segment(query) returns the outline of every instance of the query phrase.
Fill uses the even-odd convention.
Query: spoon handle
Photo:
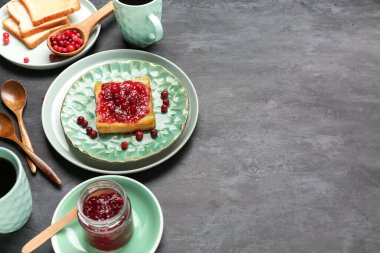
[[[82,31],[85,34],[90,34],[90,33],[95,25],[97,24],[112,13],[113,11],[113,5],[112,1],[110,1],[96,12],[92,15],[77,25]]]
[[[27,243],[22,249],[21,253],[29,253],[33,251],[40,246],[58,232],[73,220],[77,217],[77,208],[74,208],[62,217],[59,220],[52,224]]]
[[[20,130],[22,142],[26,146],[32,151],[34,151],[31,144],[26,128],[22,117],[22,112],[21,110],[16,112],[16,116],[18,120],[18,123]],[[27,156],[27,162],[29,166],[31,172],[34,174],[36,173],[36,166]]]
[[[40,169],[40,170],[54,182],[59,185],[61,184],[61,180],[59,178],[51,168],[40,158],[32,151],[23,144],[18,138],[15,137],[11,139],[16,142],[24,151],[29,157]]]

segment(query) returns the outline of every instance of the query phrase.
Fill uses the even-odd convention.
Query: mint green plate
[[[186,90],[179,80],[171,73],[162,66],[145,61],[137,60],[131,60],[127,61],[113,61],[95,68],[83,75],[71,86],[64,99],[61,111],[61,121],[65,134],[72,144],[82,152],[94,158],[108,162],[129,162],[141,160],[158,153],[172,144],[178,138],[182,131],[186,122],[188,113],[188,98]],[[149,77],[151,84],[153,103],[153,108],[156,118],[156,128],[158,131],[158,135],[156,139],[151,138],[149,131],[144,131],[144,137],[142,141],[137,141],[135,137],[134,133],[122,134],[100,134],[98,138],[94,139],[90,138],[82,127],[76,123],[77,117],[81,115],[87,120],[92,128],[96,129],[96,125],[94,83],[119,82],[138,78],[143,76]],[[169,95],[170,105],[167,113],[161,113],[162,100],[160,95],[163,90],[169,91]],[[127,150],[121,150],[121,143],[122,141],[127,141],[129,145]]]
[[[43,129],[49,142],[56,151],[63,157],[72,163],[84,169],[100,173],[113,174],[126,174],[135,173],[149,169],[158,165],[169,159],[177,153],[187,142],[190,138],[196,126],[199,110],[198,98],[195,88],[190,79],[183,70],[169,60],[158,55],[143,51],[126,49],[117,49],[93,54],[74,63],[61,72],[52,83],[46,93],[42,106],[41,117]],[[189,105],[189,112],[186,123],[182,132],[176,141],[171,145],[155,155],[150,156],[146,159],[142,159],[135,162],[121,163],[112,163],[92,158],[92,157],[81,152],[70,143],[67,139],[62,128],[60,116],[60,112],[64,98],[71,86],[82,76],[86,73],[99,66],[116,61],[127,61],[130,60],[136,60],[145,61],[159,65],[165,68],[181,81],[187,92]]]
[[[92,182],[99,180],[112,180],[118,183],[123,187],[131,202],[134,225],[134,229],[133,234],[129,242],[123,247],[116,251],[111,251],[115,253],[137,252],[142,253],[155,252],[161,239],[163,232],[163,217],[160,205],[153,193],[147,187],[133,179],[121,176],[110,176],[104,176],[96,177],[79,184],[66,194],[59,204],[55,211],[52,219],[52,223],[54,222],[76,206],[77,200],[82,189]],[[76,219],[68,225],[54,236],[51,241],[53,248],[56,253],[95,253],[102,252],[91,247],[87,242],[85,237],[85,233],[77,219]]]

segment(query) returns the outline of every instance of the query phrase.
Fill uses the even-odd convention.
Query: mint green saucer
[[[52,223],[58,219],[76,206],[77,200],[82,189],[92,182],[99,180],[112,180],[117,182],[123,187],[131,202],[134,227],[134,232],[129,242],[123,247],[118,250],[111,252],[116,253],[134,252],[145,253],[153,253],[157,248],[161,239],[163,231],[163,217],[160,205],[156,198],[150,190],[142,184],[132,179],[121,176],[99,176],[86,181],[78,185],[65,195],[59,204],[55,211],[52,219]],[[98,253],[102,252],[93,248],[86,242],[84,230],[76,219],[55,235],[52,239],[52,245],[55,253]]]
[[[127,61],[113,61],[96,67],[81,76],[69,89],[64,99],[61,110],[61,122],[65,135],[72,145],[82,152],[96,159],[108,162],[119,163],[132,162],[147,158],[160,152],[170,146],[180,135],[186,123],[189,112],[189,107],[188,96],[186,90],[180,81],[170,72],[162,66],[147,61],[135,60],[129,60]],[[90,138],[82,127],[76,123],[77,117],[82,116],[89,122],[88,126],[96,129],[94,83],[117,82],[134,79],[143,76],[149,77],[151,84],[153,103],[153,108],[156,118],[156,128],[158,132],[157,138],[153,139],[150,136],[149,131],[144,131],[144,137],[142,141],[137,141],[135,137],[134,133],[122,134],[100,134],[98,138],[94,139]],[[163,90],[169,91],[169,95],[170,105],[167,113],[161,113],[162,100],[160,95]],[[120,145],[122,141],[127,141],[129,145],[128,150],[122,150]]]

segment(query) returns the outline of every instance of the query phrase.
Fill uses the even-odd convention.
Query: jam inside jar
[[[104,180],[100,180],[89,185],[82,191],[77,203],[78,211],[78,220],[86,232],[88,241],[91,246],[102,251],[112,251],[118,249],[126,244],[132,236],[133,230],[133,221],[130,201],[123,189],[119,184],[113,181]]]

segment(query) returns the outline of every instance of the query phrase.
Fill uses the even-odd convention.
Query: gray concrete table
[[[195,85],[200,100],[200,115],[196,130],[187,145],[171,159],[151,170],[130,176],[150,187],[162,205],[165,223],[164,233],[158,252],[365,252],[380,252],[380,2],[373,0],[326,0],[322,1],[280,0],[244,1],[164,0],[163,24],[165,29],[164,40],[144,50],[163,56],[174,62],[187,73]],[[15,233],[0,236],[0,253],[19,252],[23,244],[49,225],[53,213],[61,198],[77,184],[98,174],[88,172],[66,161],[50,146],[43,132],[41,121],[41,108],[44,95],[52,81],[64,68],[48,71],[30,71],[15,66],[0,57],[0,80],[17,79],[24,83],[30,96],[25,113],[25,119],[35,151],[57,171],[65,183],[60,190],[53,187],[40,172],[34,177],[27,173],[33,194],[33,213],[27,225]],[[121,38],[113,16],[112,17],[105,21],[99,39],[89,54],[117,48],[131,48]],[[21,157],[23,153],[11,143],[0,140],[0,145],[11,149]],[[47,243],[36,252],[52,252],[51,244]],[[98,8],[107,1],[94,1]],[[2,103],[0,110],[6,111]]]

